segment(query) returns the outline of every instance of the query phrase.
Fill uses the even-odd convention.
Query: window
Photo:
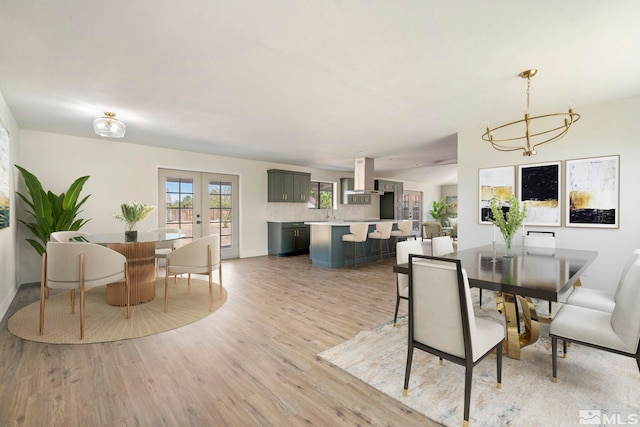
[[[313,209],[333,209],[334,205],[334,183],[327,182],[310,181],[310,195],[308,204],[308,208]]]

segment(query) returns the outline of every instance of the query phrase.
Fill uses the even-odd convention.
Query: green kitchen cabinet
[[[268,222],[268,251],[269,255],[274,255],[281,256],[302,254],[309,252],[310,236],[310,226],[306,225],[302,222]]]
[[[311,175],[308,173],[273,169],[268,171],[268,202],[278,202],[305,203],[309,201],[310,185],[310,179]]]

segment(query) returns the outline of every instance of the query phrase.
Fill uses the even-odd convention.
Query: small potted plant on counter
[[[125,242],[133,242],[137,241],[137,233],[136,224],[147,216],[155,207],[140,203],[134,202],[131,204],[123,203],[121,206],[121,213],[119,214],[113,213],[113,217],[118,220],[125,222]]]

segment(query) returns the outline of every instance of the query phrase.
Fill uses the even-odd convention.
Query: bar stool
[[[356,266],[357,254],[357,243],[361,243],[362,249],[362,257],[366,258],[364,242],[367,240],[368,224],[366,223],[355,223],[350,225],[350,234],[346,234],[342,236],[342,241],[345,243],[352,243],[353,247],[353,265]],[[346,254],[350,252],[345,250],[345,258],[347,257]]]
[[[411,234],[412,226],[412,221],[401,221],[397,223],[397,230],[391,230],[391,237],[395,237],[393,253],[397,252],[396,251],[396,247],[398,242],[406,240],[410,238],[416,239],[416,236]]]
[[[391,237],[391,229],[394,223],[390,222],[382,222],[380,223],[376,223],[376,230],[372,232],[368,233],[368,238],[372,240],[377,240],[379,243],[378,247],[380,255],[380,259],[382,259],[383,249],[383,239],[385,242],[387,255],[390,257],[391,255],[389,248],[389,241]],[[370,255],[372,255],[374,251],[373,241],[371,245]]]

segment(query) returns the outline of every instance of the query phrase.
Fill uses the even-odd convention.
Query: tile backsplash
[[[267,221],[318,221],[327,220],[327,215],[330,215],[331,219],[342,219],[346,220],[361,219],[379,218],[379,197],[372,197],[372,201],[371,205],[349,205],[339,204],[337,209],[332,210],[320,209],[309,209],[305,203],[285,203],[279,202],[266,204],[267,215]]]

